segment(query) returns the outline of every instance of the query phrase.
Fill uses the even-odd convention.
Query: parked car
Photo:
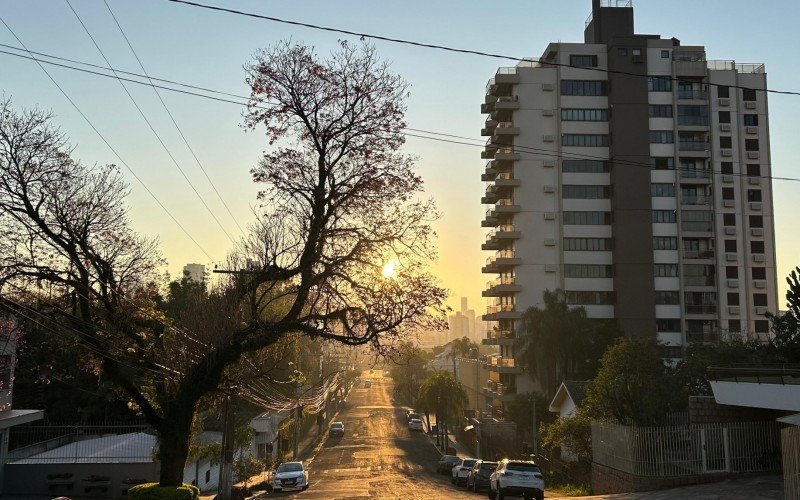
[[[502,500],[508,495],[520,496],[527,499],[543,500],[545,487],[543,476],[536,462],[504,459],[500,461],[495,471],[490,475],[488,496],[493,499]]]
[[[407,421],[409,421],[409,422],[413,419],[417,419],[421,420],[422,418],[420,414],[415,412],[412,412],[407,415]]]
[[[465,484],[466,486],[467,477],[471,468],[477,460],[469,458],[465,458],[460,460],[451,470],[451,483],[457,485]]]
[[[330,426],[329,436],[334,437],[344,437],[344,424],[341,422],[333,422]]]
[[[305,491],[309,486],[308,470],[302,462],[284,462],[277,467],[273,480],[273,492],[278,493],[287,489],[299,489]]]
[[[424,430],[423,428],[423,424],[421,420],[422,419],[415,418],[411,419],[408,423],[408,429],[412,431],[418,431],[422,432]]]
[[[498,463],[496,462],[477,460],[468,473],[467,482],[467,489],[478,493],[481,489],[489,487],[489,478],[492,473],[497,467]]]
[[[439,460],[436,467],[437,472],[441,474],[450,474],[453,467],[458,463],[459,459],[456,455],[443,455]]]
[[[371,380],[368,379],[364,381],[364,388],[370,388],[371,386]]]

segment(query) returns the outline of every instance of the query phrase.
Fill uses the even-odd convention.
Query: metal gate
[[[701,428],[702,464],[704,473],[725,472],[730,472],[730,453],[728,427],[708,427],[706,428]]]

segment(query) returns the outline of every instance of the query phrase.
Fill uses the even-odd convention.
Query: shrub
[[[128,491],[128,497],[132,500],[198,500],[200,492],[196,486],[185,484],[179,487],[161,487],[156,483],[149,483],[135,486]]]

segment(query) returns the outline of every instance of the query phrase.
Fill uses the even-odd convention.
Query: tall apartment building
[[[543,291],[562,289],[569,304],[584,306],[590,318],[611,318],[628,336],[655,336],[666,345],[663,356],[675,359],[689,342],[716,340],[721,334],[740,332],[768,335],[767,310],[776,311],[777,301],[767,97],[764,65],[707,60],[704,46],[683,46],[678,39],[635,34],[631,2],[594,0],[582,43],[549,43],[540,60],[500,69],[488,83],[481,111],[488,115],[482,135],[487,136],[484,204],[489,205],[482,226],[491,228],[482,249],[493,251],[482,272],[497,275],[482,294],[493,301],[483,319],[495,323],[483,343],[500,345],[501,355],[488,362],[491,378],[486,394],[494,406],[535,387],[514,360],[514,325],[529,306],[542,306]]]
[[[197,283],[204,283],[206,278],[205,269],[205,265],[191,263],[187,264],[183,267],[183,276],[188,279]]]

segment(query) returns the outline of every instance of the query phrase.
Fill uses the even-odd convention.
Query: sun
[[[400,263],[398,259],[394,258],[384,264],[382,271],[382,276],[386,278],[397,278],[397,268]]]

